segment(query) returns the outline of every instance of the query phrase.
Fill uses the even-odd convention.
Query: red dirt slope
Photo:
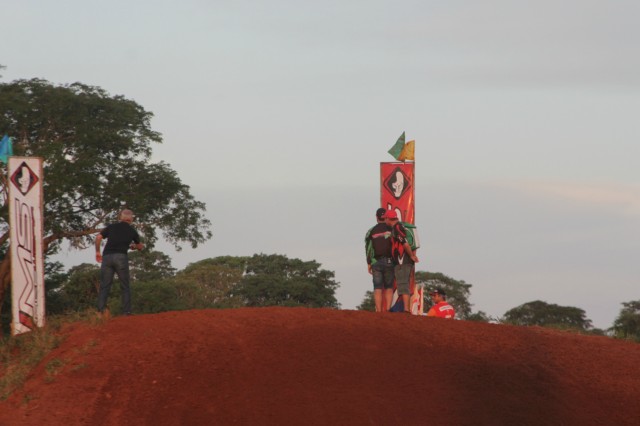
[[[640,425],[640,345],[602,337],[582,336],[537,328],[516,327],[392,314],[317,309],[249,308],[244,309],[177,312],[116,318],[97,326],[77,323],[65,330],[68,339],[42,362],[22,390],[0,405],[0,426],[78,425],[286,425],[391,425],[395,424],[498,425]],[[52,361],[64,365],[53,379],[47,379],[45,366]]]

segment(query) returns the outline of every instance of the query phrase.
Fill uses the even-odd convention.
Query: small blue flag
[[[12,139],[6,135],[4,135],[4,136],[0,142],[0,161],[6,164],[8,163],[8,157],[13,155]]]

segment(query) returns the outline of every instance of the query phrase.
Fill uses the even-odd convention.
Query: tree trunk
[[[10,250],[8,249],[6,255],[0,264],[0,312],[4,302],[7,291],[10,287],[11,279],[11,271]],[[0,321],[0,338],[3,335],[2,330],[2,325]]]

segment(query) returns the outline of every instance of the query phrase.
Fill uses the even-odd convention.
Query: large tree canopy
[[[447,294],[446,300],[454,307],[457,319],[478,319],[475,317],[472,318],[472,305],[469,301],[470,291],[472,285],[467,283],[463,280],[457,280],[438,272],[429,272],[417,271],[415,275],[416,284],[423,284],[425,287],[425,313],[434,304],[428,294],[436,288],[442,288]]]
[[[161,252],[152,250],[146,250],[142,251],[134,251],[129,254],[130,274],[131,281],[149,281],[166,279],[171,278],[175,275],[176,270],[171,264],[171,258],[167,255]]]
[[[592,327],[592,322],[586,316],[585,311],[577,307],[563,306],[552,304],[539,300],[526,303],[510,310],[506,312],[503,318],[505,322],[517,325],[534,326],[546,326],[576,329],[583,331],[589,331]]]
[[[180,297],[184,300],[185,305],[191,308],[222,308],[243,306],[241,300],[233,297],[237,284],[242,280],[248,257],[239,257],[223,256],[221,257],[205,259],[191,264],[177,274],[174,281]]]
[[[481,321],[487,322],[491,319],[483,312],[472,313],[472,305],[469,301],[470,291],[472,285],[467,283],[463,280],[457,280],[438,272],[416,271],[415,276],[416,285],[424,285],[424,312],[428,312],[433,303],[428,293],[436,288],[440,288],[446,291],[447,296],[447,300],[454,308],[458,319]],[[360,310],[375,311],[375,305],[372,291],[367,291],[361,303],[356,309]]]
[[[622,303],[623,307],[618,316],[615,320],[612,329],[613,333],[616,338],[628,339],[640,342],[640,300],[625,302]]]
[[[339,285],[334,279],[334,273],[320,268],[320,264],[314,261],[303,261],[299,259],[289,259],[285,256],[258,254],[248,257],[224,256],[206,259],[190,264],[176,274],[165,256],[157,252],[147,252],[144,259],[134,254],[131,259],[132,269],[137,278],[131,285],[133,308],[138,313],[159,312],[169,310],[219,308],[231,308],[247,306],[294,306],[339,308],[334,291]],[[72,268],[67,274],[58,276],[57,269],[51,268],[47,281],[61,281],[48,295],[54,296],[56,301],[55,312],[81,311],[94,306],[99,282],[99,267],[94,264],[83,264]],[[120,285],[115,285],[107,303],[112,312],[120,312]]]
[[[194,199],[189,188],[165,162],[151,162],[151,142],[161,143],[161,135],[151,129],[152,114],[133,101],[121,96],[111,96],[102,89],[78,83],[57,86],[43,80],[33,79],[0,84],[0,134],[7,134],[14,139],[14,155],[43,157],[44,161],[44,215],[45,248],[52,253],[63,239],[69,239],[74,247],[82,247],[93,242],[93,235],[107,223],[116,219],[117,212],[125,206],[133,210],[136,216],[136,225],[143,236],[147,245],[152,246],[159,237],[158,233],[178,249],[184,241],[195,247],[211,237],[210,221],[204,217],[205,205]],[[0,216],[0,244],[8,240],[7,208],[5,204]],[[0,273],[0,299],[8,283],[8,265],[4,260]]]
[[[234,297],[240,298],[245,306],[296,306],[340,308],[335,296],[335,291],[340,284],[334,281],[334,272],[320,269],[320,264],[315,261],[303,261],[299,259],[289,259],[283,255],[274,255],[256,254],[248,259],[244,275],[234,291]]]

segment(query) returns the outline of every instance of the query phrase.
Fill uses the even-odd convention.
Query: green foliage
[[[46,374],[45,378],[45,382],[49,383],[53,381],[55,376],[59,374],[66,364],[66,361],[56,358],[47,363],[45,367]]]
[[[582,331],[587,331],[592,328],[592,321],[586,318],[585,310],[574,307],[561,306],[554,304],[549,304],[539,300],[526,303],[510,310],[506,312],[503,318],[503,322],[516,325],[549,327]]]
[[[58,346],[61,341],[61,337],[52,331],[52,327],[44,327],[16,337],[0,339],[0,401],[4,400],[15,390],[22,386],[30,371],[53,349]]]
[[[190,264],[184,269],[184,273],[188,273],[203,266],[223,266],[240,270],[244,272],[247,266],[247,264],[250,258],[245,256],[246,257],[228,256],[221,256],[217,257],[204,259]]]
[[[469,301],[470,291],[472,285],[467,283],[463,280],[457,280],[438,272],[434,273],[431,272],[417,271],[415,275],[416,284],[423,284],[425,287],[424,293],[425,297],[424,311],[427,312],[433,305],[431,298],[427,294],[436,288],[444,289],[447,295],[446,299],[448,303],[452,305],[456,313],[456,318],[465,320],[470,318],[474,320],[478,320],[478,314],[472,315],[472,305]]]
[[[495,320],[483,311],[479,311],[473,313],[466,318],[467,321],[486,322],[491,322]]]
[[[153,115],[133,101],[121,96],[111,96],[101,88],[76,83],[69,85],[55,86],[45,80],[33,79],[0,84],[0,129],[14,138],[14,155],[35,156],[44,157],[45,244],[56,244],[63,238],[69,238],[77,246],[92,244],[92,234],[106,223],[115,219],[123,204],[135,211],[136,221],[148,245],[155,243],[159,229],[165,238],[179,248],[182,241],[188,241],[194,247],[211,237],[209,220],[203,217],[204,205],[193,198],[188,189],[165,162],[151,163],[151,143],[161,143],[161,135],[151,129],[150,122]],[[6,231],[6,210],[3,216]]]
[[[238,258],[223,257],[212,259],[208,259],[188,265],[185,269],[177,274],[175,278],[175,283],[179,293],[179,297],[189,306],[193,308],[217,308],[238,307],[242,306],[242,301],[234,296],[234,291],[242,279],[247,258]]]
[[[171,278],[175,275],[176,269],[172,267],[170,257],[162,252],[150,250],[144,250],[142,251],[133,251],[128,254],[130,269],[130,278],[132,282],[145,281],[153,281]]]
[[[62,290],[62,287],[69,277],[69,274],[63,271],[64,266],[59,262],[45,262],[45,295],[47,315],[63,312],[66,309],[67,301]]]
[[[291,259],[278,255],[255,255],[251,257],[240,257],[224,256],[206,259],[190,264],[171,279],[162,283],[167,286],[173,286],[175,297],[168,293],[167,303],[158,302],[165,309],[231,308],[245,306],[268,306],[272,305],[287,306],[338,307],[334,292],[338,285],[333,280],[333,272],[319,269],[319,264],[315,262],[304,262],[298,259]],[[132,284],[132,296],[135,306],[139,302],[140,292],[143,287],[141,283]],[[150,300],[154,299],[152,287],[144,297]],[[118,302],[114,292],[113,298],[110,302],[117,310]],[[152,303],[148,303],[148,307],[143,308],[144,313],[152,310]]]
[[[8,335],[12,329],[10,327],[12,315],[11,308],[11,297],[6,297],[5,300],[0,303],[0,319],[2,327],[0,330],[0,337],[4,335]]]
[[[64,265],[60,262],[45,262],[44,268],[45,284],[45,288],[49,291],[53,291],[58,289],[61,287],[68,277],[68,274],[64,272]]]
[[[334,279],[334,273],[327,270],[320,269],[320,264],[314,261],[303,261],[299,259],[290,259],[282,255],[274,255],[256,254],[248,260],[245,274],[234,292],[235,297],[239,297],[245,306],[291,306],[324,307],[338,308],[339,306],[335,297],[335,291],[339,285]]]
[[[187,305],[183,299],[179,297],[178,290],[173,280],[156,280],[150,281],[137,282],[131,286],[132,300],[132,305],[133,311],[137,314],[157,313],[161,312],[190,309],[193,307]],[[114,306],[114,311],[120,312],[120,301],[119,296],[120,292],[116,291],[112,297],[109,306]]]
[[[210,221],[204,217],[205,205],[195,199],[168,164],[151,160],[151,143],[161,143],[161,135],[151,128],[152,114],[133,101],[121,96],[112,96],[100,88],[78,83],[57,86],[39,78],[0,84],[0,132],[14,138],[14,155],[44,158],[44,247],[47,254],[55,253],[63,239],[68,239],[73,247],[83,248],[93,244],[93,236],[108,223],[116,220],[118,212],[125,206],[133,210],[136,216],[135,225],[142,235],[147,248],[152,248],[160,234],[178,250],[185,241],[194,248],[211,237]],[[4,303],[10,278],[6,257],[0,267],[0,302]],[[5,202],[0,208],[0,241],[5,242],[8,236],[7,206]],[[51,293],[54,311],[64,309],[65,300],[56,300],[58,293]]]
[[[251,257],[236,257],[228,256],[206,259],[190,264],[183,270],[174,273],[167,256],[158,252],[144,252],[139,255],[131,254],[131,272],[137,279],[131,281],[132,306],[135,313],[152,313],[175,310],[215,308],[235,308],[245,306],[282,306],[339,307],[334,294],[338,284],[333,280],[334,272],[321,269],[316,261],[305,262],[298,259],[290,259],[280,255],[255,255]],[[95,307],[100,277],[100,267],[93,264],[81,264],[69,270],[64,281],[55,291],[56,304],[53,310],[48,305],[48,313],[80,312]],[[108,300],[109,309],[114,316],[121,313],[121,289],[116,275]]]
[[[30,372],[49,352],[57,347],[64,339],[60,332],[63,324],[82,321],[95,325],[102,322],[96,318],[94,310],[83,312],[75,312],[71,314],[48,317],[45,327],[37,328],[31,332],[12,337],[0,338],[0,401],[4,400],[15,390],[21,387]],[[63,366],[65,361],[55,360],[44,368],[53,375]],[[96,342],[91,340],[86,346],[95,346]],[[81,351],[86,351],[87,347],[77,349]]]
[[[98,291],[100,283],[100,267],[95,264],[84,263],[71,268],[67,273],[68,278],[54,294],[56,295],[56,304],[52,304],[51,301],[47,300],[47,314],[58,314],[71,311],[79,312],[96,307]]]
[[[366,292],[364,297],[360,305],[356,307],[357,310],[361,310],[366,311],[375,312],[375,302],[374,295],[373,291],[370,290]]]
[[[626,339],[632,340],[640,343],[640,300],[637,301],[623,302],[623,306],[611,329],[615,338]]]
[[[421,284],[425,286],[424,299],[424,311],[427,312],[433,304],[431,299],[428,295],[428,292],[436,288],[441,288],[445,290],[447,294],[447,300],[455,309],[457,318],[474,321],[490,322],[491,318],[481,311],[474,313],[471,312],[471,305],[468,300],[470,293],[471,284],[468,284],[461,280],[456,280],[441,273],[436,273],[421,271],[417,271],[415,275],[416,285]],[[364,298],[361,303],[356,309],[370,311],[375,311],[375,303],[372,291],[367,291]]]

